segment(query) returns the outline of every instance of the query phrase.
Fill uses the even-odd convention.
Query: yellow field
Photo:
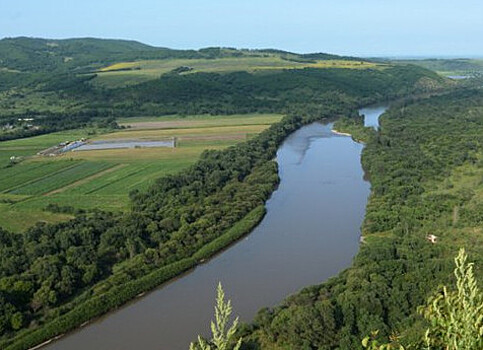
[[[102,68],[98,73],[98,77],[94,79],[94,83],[109,87],[115,87],[134,84],[160,77],[161,75],[171,71],[176,68],[183,66],[189,67],[193,70],[181,74],[187,74],[199,72],[204,72],[227,73],[237,71],[245,71],[252,72],[268,70],[299,69],[308,67],[317,68],[332,68],[363,69],[381,67],[386,65],[364,61],[330,60],[319,60],[314,63],[306,62],[296,62],[283,59],[279,56],[255,57],[246,56],[248,57],[230,58],[206,59],[180,59],[158,60],[148,60],[132,62],[125,62],[117,63],[107,67]],[[121,69],[132,69],[130,70],[119,70]]]
[[[109,71],[122,69],[133,68],[137,66],[137,62],[119,62],[121,63],[116,63],[107,67],[100,69],[100,71],[105,72]]]

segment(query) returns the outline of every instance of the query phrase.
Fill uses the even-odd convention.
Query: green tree
[[[16,312],[16,313],[12,315],[11,320],[10,319],[12,329],[17,330],[21,328],[24,322],[23,314],[20,312]]]
[[[234,341],[233,337],[237,329],[238,323],[238,316],[234,321],[231,327],[227,328],[232,311],[231,301],[229,300],[225,303],[225,295],[221,283],[219,283],[217,289],[217,293],[215,309],[215,321],[211,322],[212,339],[208,341],[204,340],[201,336],[198,336],[198,342],[190,344],[190,350],[238,350],[240,349],[242,338],[237,339],[235,346],[231,347],[232,342]]]
[[[427,305],[421,306],[418,310],[430,324],[421,343],[416,345],[408,345],[407,349],[421,349],[421,345],[427,350],[483,350],[483,294],[479,290],[473,270],[473,263],[467,263],[467,255],[463,247],[455,259],[456,290],[450,292],[445,285],[441,291],[430,297]],[[377,331],[370,337],[364,338],[362,342],[363,347],[369,350],[390,350],[395,349],[404,350],[405,348],[397,343],[397,341],[387,344],[380,344],[377,340]]]

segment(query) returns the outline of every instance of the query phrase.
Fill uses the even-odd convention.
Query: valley
[[[303,54],[271,49],[252,50],[217,47],[194,50],[171,50],[131,41],[87,38],[58,40],[19,37],[0,39],[0,297],[0,349],[26,350],[47,342],[50,349],[103,348],[150,348],[185,349],[198,333],[207,336],[216,282],[222,281],[242,322],[235,335],[243,337],[242,350],[329,349],[362,349],[361,340],[377,331],[381,340],[419,346],[427,323],[416,311],[440,285],[452,283],[453,258],[460,247],[466,247],[470,260],[482,266],[481,218],[482,98],[480,77],[453,79],[446,76],[478,67],[478,61],[456,60],[441,61],[373,59],[319,53]]]

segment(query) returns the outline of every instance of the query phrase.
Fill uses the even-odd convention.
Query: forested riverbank
[[[199,333],[207,335],[209,331],[209,317],[212,313],[213,289],[220,280],[226,287],[236,304],[235,311],[245,323],[252,320],[258,310],[265,306],[275,306],[287,296],[309,285],[322,282],[350,266],[352,259],[358,250],[360,230],[369,193],[370,184],[365,180],[360,161],[362,146],[353,142],[349,137],[337,136],[331,132],[332,122],[317,122],[302,127],[288,136],[277,151],[276,159],[280,183],[265,205],[266,214],[261,222],[243,239],[184,275],[146,295],[141,299],[112,312],[78,331],[66,336],[50,345],[46,350],[81,350],[85,348],[128,350],[135,348],[149,349],[156,348],[175,350],[186,350]]]
[[[231,73],[227,74],[201,73],[186,75],[171,74],[136,86],[108,90],[97,88],[82,80],[56,90],[48,83],[41,88],[62,96],[62,101],[77,101],[77,106],[87,113],[91,110],[101,116],[124,111],[128,113],[139,110],[141,114],[246,112],[255,110],[284,112],[286,117],[252,139],[221,151],[205,151],[195,165],[177,174],[161,178],[148,191],[131,193],[132,209],[124,214],[95,210],[81,214],[71,221],[53,225],[40,223],[19,235],[0,229],[0,254],[2,258],[0,268],[0,347],[7,349],[25,349],[70,330],[89,320],[123,304],[128,300],[188,269],[252,228],[264,214],[259,210],[278,184],[277,168],[273,160],[276,151],[287,135],[310,122],[345,116],[357,116],[357,107],[365,103],[434,90],[446,86],[445,80],[424,69],[410,66],[395,66],[382,69],[304,69],[284,70],[268,74]]]
[[[2,250],[5,291],[3,321],[4,328],[14,330],[36,314],[42,315],[46,326],[25,336],[20,335],[10,348],[14,349],[28,347],[72,328],[127,301],[143,291],[149,289],[195,265],[198,261],[195,257],[206,258],[231,241],[218,240],[218,246],[210,249],[206,245],[228,230],[268,198],[278,182],[276,165],[272,160],[279,145],[286,136],[308,122],[352,113],[351,106],[340,103],[313,117],[287,117],[280,123],[274,125],[255,139],[223,151],[206,151],[197,164],[181,174],[163,178],[146,193],[132,193],[133,209],[131,213],[121,216],[100,212],[82,215],[71,221],[56,225],[37,225],[22,235],[2,231]],[[260,220],[260,214],[250,227]],[[203,247],[203,253],[195,253]],[[68,301],[63,306],[60,301]],[[75,293],[80,289],[82,294]]]
[[[366,144],[361,162],[371,178],[372,192],[367,208],[363,229],[364,241],[352,267],[322,285],[309,287],[303,291],[286,299],[279,307],[261,310],[253,323],[244,327],[244,349],[362,349],[361,339],[378,329],[382,337],[400,336],[402,344],[417,343],[425,329],[424,319],[416,314],[416,308],[426,303],[426,298],[442,284],[452,282],[453,259],[459,247],[465,247],[471,260],[479,267],[483,262],[482,210],[483,106],[483,94],[480,89],[422,100],[409,105],[395,105],[382,116],[380,132],[364,130],[361,121],[339,123],[339,130],[347,132],[359,132],[365,139]],[[477,269],[477,278],[481,281],[482,271]]]

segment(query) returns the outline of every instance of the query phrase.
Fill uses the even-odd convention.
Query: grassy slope
[[[185,66],[192,68],[192,70],[183,74],[189,74],[198,72],[217,73],[226,73],[238,71],[245,71],[252,72],[270,70],[313,68],[335,68],[366,69],[370,68],[383,67],[383,65],[364,61],[330,60],[322,60],[311,62],[296,62],[283,59],[280,56],[272,55],[265,57],[250,57],[207,59],[182,59],[154,60],[118,63],[101,69],[93,83],[112,88],[135,84],[157,78],[164,74],[169,72],[178,67]],[[128,70],[118,70],[120,69],[130,69]]]
[[[275,50],[239,50],[227,48],[212,48],[197,50],[174,50],[153,47],[132,41],[86,38],[59,40],[24,38],[0,39],[0,116],[19,115],[32,112],[40,114],[48,112],[57,113],[76,113],[92,107],[92,96],[85,98],[82,93],[60,94],[60,90],[79,88],[86,91],[77,80],[93,77],[92,73],[97,72],[98,76],[93,81],[92,87],[107,87],[112,88],[135,85],[154,79],[180,66],[188,66],[195,69],[184,74],[199,72],[226,73],[237,71],[261,72],[292,68],[374,68],[380,65],[353,58],[322,54],[302,55]]]

